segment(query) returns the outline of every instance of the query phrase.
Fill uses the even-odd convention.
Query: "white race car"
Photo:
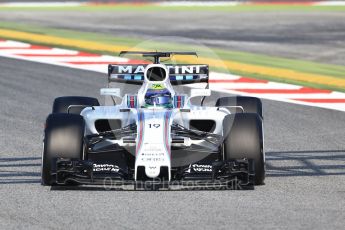
[[[44,133],[44,148],[42,158],[42,185],[71,185],[90,184],[114,186],[133,185],[135,189],[155,189],[170,188],[174,186],[191,187],[213,187],[233,189],[250,188],[264,183],[265,173],[265,161],[263,143],[263,127],[262,104],[259,98],[238,96],[218,98],[214,106],[203,106],[203,99],[201,104],[192,103],[192,98],[197,97],[205,98],[211,95],[208,85],[208,65],[166,65],[160,63],[160,58],[175,55],[197,55],[191,52],[124,52],[120,54],[139,54],[145,57],[154,57],[153,64],[137,64],[109,65],[108,74],[109,87],[101,89],[101,94],[111,98],[114,103],[106,106],[101,106],[96,98],[71,96],[55,98],[52,114],[48,116]],[[175,86],[203,82],[207,85],[205,89],[191,89],[188,94],[178,92]],[[120,88],[113,88],[114,84],[138,85],[140,89],[134,92],[124,94]],[[120,103],[115,102],[120,99]]]

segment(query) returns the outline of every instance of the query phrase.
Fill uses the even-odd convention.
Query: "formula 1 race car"
[[[265,161],[263,143],[263,127],[262,104],[259,98],[241,96],[223,97],[218,98],[213,106],[203,106],[203,99],[212,95],[208,86],[209,77],[208,65],[161,64],[159,59],[177,55],[197,55],[193,52],[135,52],[123,51],[120,55],[140,55],[154,59],[153,64],[110,64],[108,68],[108,87],[100,90],[101,94],[113,99],[112,105],[101,106],[96,98],[70,96],[55,98],[52,114],[48,116],[44,133],[44,147],[42,159],[42,185],[86,185],[131,186],[135,189],[171,189],[175,186],[196,188],[211,187],[231,189],[250,189],[265,182]],[[184,84],[205,83],[206,88],[191,88],[188,94],[177,92],[177,86],[185,88]],[[121,88],[112,87],[123,83],[130,88],[135,85],[140,89],[124,95]],[[202,97],[201,105],[192,102],[197,97]]]

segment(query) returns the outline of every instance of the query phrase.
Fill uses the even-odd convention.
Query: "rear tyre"
[[[216,105],[217,107],[224,106],[242,106],[244,110],[244,113],[257,113],[262,119],[263,117],[262,103],[260,99],[255,97],[239,96],[234,96],[232,97],[222,97],[217,100]]]
[[[264,183],[265,175],[265,161],[263,145],[263,129],[262,120],[258,114],[252,113],[241,113],[235,114],[228,115],[224,118],[223,125],[223,130],[225,139],[224,142],[224,160],[237,159],[241,159],[245,158],[254,160],[255,168],[255,184],[260,185]]]
[[[44,140],[44,147],[42,157],[42,185],[53,185],[56,181],[55,176],[51,176],[56,172],[55,158],[59,158],[82,159],[83,151],[83,141],[85,125],[83,117],[79,115],[73,114],[66,114],[60,113],[58,114],[50,114],[47,119],[46,124]]]
[[[52,113],[67,113],[80,114],[80,113],[85,107],[92,106],[98,106],[100,105],[97,99],[95,98],[90,97],[70,96],[63,96],[65,97],[60,97],[56,98],[53,105],[53,109]],[[79,107],[75,107],[68,109],[70,105],[76,105]]]

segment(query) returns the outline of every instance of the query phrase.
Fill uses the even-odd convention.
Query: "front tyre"
[[[70,114],[58,113],[56,114],[50,114],[46,121],[46,126],[44,134],[44,147],[42,157],[42,185],[52,185],[56,182],[56,178],[54,174],[56,173],[56,167],[55,163],[57,158],[82,159],[83,151],[83,142],[85,125],[83,117],[75,114]]]
[[[216,105],[217,107],[226,106],[240,106],[244,109],[244,113],[256,113],[262,118],[263,118],[263,114],[262,103],[260,99],[255,97],[243,96],[233,96],[229,97],[222,97],[217,100]]]
[[[224,160],[237,159],[241,159],[245,158],[254,160],[255,168],[255,184],[260,185],[264,183],[265,175],[265,159],[263,145],[263,126],[261,117],[255,113],[241,113],[228,115],[224,118],[223,124],[224,146]]]
[[[72,96],[62,96],[64,97],[59,97],[54,100],[53,106],[52,113],[67,113],[80,114],[80,113],[85,107],[100,106],[99,101],[95,98],[90,97]],[[75,107],[71,107],[70,109],[70,106],[77,106]]]

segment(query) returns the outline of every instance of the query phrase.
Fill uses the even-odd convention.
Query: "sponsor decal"
[[[165,160],[164,155],[166,155],[162,152],[158,153],[154,152],[143,152],[145,153],[141,153],[141,158],[140,158],[142,162],[164,162]]]
[[[199,65],[186,65],[176,66],[166,65],[167,68],[170,74],[199,74],[207,69],[207,66]],[[117,70],[113,71],[113,73],[122,74],[143,74],[147,65],[117,65]]]
[[[169,73],[180,74],[199,74],[200,72],[200,66],[196,65],[195,66],[191,65],[192,66],[167,66]]]
[[[130,65],[126,66],[124,65],[119,65],[118,68],[118,73],[123,74],[121,73],[126,73],[130,74],[134,73],[135,74],[140,73],[144,73],[145,66],[141,65],[137,66]]]
[[[111,164],[93,164],[93,172],[119,172],[120,168],[118,166]]]
[[[159,90],[165,89],[165,86],[162,84],[152,84],[148,87],[150,87],[150,89],[154,89]]]
[[[189,167],[191,167],[191,170],[192,168],[194,172],[212,172],[212,165],[197,164],[193,164]]]

